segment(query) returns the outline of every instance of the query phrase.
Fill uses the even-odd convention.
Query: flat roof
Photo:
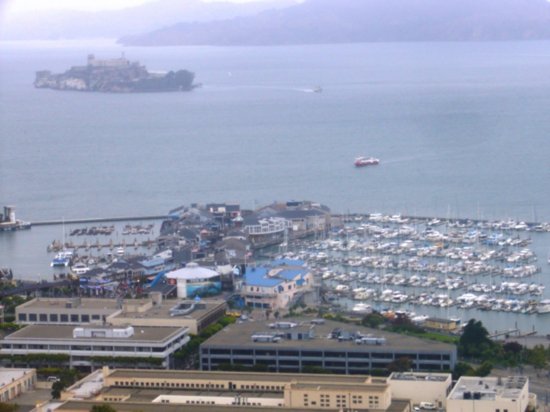
[[[388,379],[398,381],[424,381],[443,382],[447,381],[451,382],[451,373],[436,373],[424,372],[426,373],[418,372],[393,372]]]
[[[242,381],[246,380],[257,381],[278,381],[284,383],[293,381],[324,383],[330,383],[339,382],[353,384],[363,384],[369,382],[371,376],[365,375],[336,375],[314,374],[292,373],[273,373],[251,372],[233,372],[211,371],[183,370],[145,370],[123,369],[115,369],[108,376],[109,379],[115,378],[122,379],[143,378],[154,379],[181,379],[200,380],[209,379],[213,380]]]
[[[511,376],[507,377],[461,377],[450,394],[448,399],[459,400],[465,399],[470,400],[494,400],[498,398],[518,399],[523,389],[528,383],[528,378],[524,376]]]
[[[194,396],[217,397],[229,397],[233,396],[250,397],[270,399],[284,399],[284,392],[270,392],[266,391],[262,392],[244,391],[225,391],[213,389],[206,390],[193,389],[189,390],[177,389],[132,388],[116,388],[110,387],[101,390],[101,394],[105,397],[114,396],[127,397],[129,402],[139,401],[140,402],[151,402],[160,396]]]
[[[157,412],[161,410],[164,412],[180,412],[183,410],[191,412],[197,411],[220,412],[225,412],[236,411],[244,409],[248,412],[279,412],[282,410],[292,412],[304,412],[304,408],[279,407],[261,406],[248,406],[241,408],[231,405],[218,405],[166,404],[139,402],[116,402],[112,403],[113,407],[119,412],[133,412],[137,411],[146,412]],[[99,401],[80,401],[70,400],[58,407],[55,411],[80,411],[89,412],[93,405],[100,405],[105,402]],[[326,412],[327,408],[314,408],[308,407],[307,412]],[[404,409],[400,409],[390,412],[400,412]]]
[[[166,340],[179,333],[186,328],[178,327],[158,327],[140,326],[134,327],[134,335],[126,338],[113,338],[85,337],[73,338],[73,330],[77,327],[83,326],[48,324],[35,324],[26,326],[19,330],[4,338],[5,341],[28,340],[48,341],[71,340],[76,344],[80,341],[115,342],[157,342]],[[85,328],[95,328],[92,326],[85,326]],[[112,326],[120,330],[120,326]]]
[[[197,302],[190,300],[165,300],[159,305],[155,305],[149,310],[142,312],[123,311],[109,319],[130,319],[130,324],[132,319],[172,319],[177,321],[179,319],[194,319],[198,320],[207,316],[222,305],[226,305],[226,301],[204,300]],[[170,316],[170,310],[181,303],[194,304],[196,309],[185,315]]]
[[[418,338],[361,326],[328,320],[321,324],[312,325],[310,318],[300,318],[296,319],[284,319],[285,322],[294,322],[298,324],[296,328],[280,329],[270,329],[269,324],[274,322],[258,321],[247,321],[230,325],[211,337],[203,343],[200,347],[210,347],[240,349],[247,348],[289,348],[314,350],[334,350],[341,349],[358,352],[385,352],[389,350],[395,350],[410,351],[415,353],[438,352],[447,352],[456,351],[456,347],[450,344]],[[257,333],[265,333],[269,334],[298,332],[307,333],[311,328],[315,335],[312,339],[294,340],[282,339],[278,342],[253,342],[251,336]],[[336,329],[353,333],[359,332],[364,336],[368,335],[386,339],[385,343],[378,345],[357,344],[352,340],[329,339],[330,334]]]
[[[37,298],[18,306],[19,311],[23,309],[41,310],[49,312],[53,310],[61,310],[66,311],[75,310],[79,311],[83,309],[113,312],[118,308],[117,299],[87,298]],[[67,304],[72,304],[78,302],[74,307],[67,307]],[[136,300],[137,303],[142,300]]]
[[[0,388],[12,383],[12,382],[22,378],[22,377],[33,372],[33,369],[27,369],[5,368],[0,368]]]

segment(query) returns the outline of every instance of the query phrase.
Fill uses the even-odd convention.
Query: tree
[[[396,359],[388,365],[387,369],[391,372],[403,372],[411,370],[413,365],[411,359],[407,357],[401,357]]]
[[[488,331],[483,326],[481,322],[474,319],[471,319],[465,327],[459,341],[459,351],[463,356],[480,357],[489,354],[494,345],[492,341],[490,340]]]
[[[531,349],[527,351],[527,362],[532,365],[538,372],[545,367],[547,363],[546,352],[543,345],[537,345]]]
[[[369,314],[362,318],[361,323],[364,327],[365,326],[372,328],[378,328],[378,326],[382,324],[386,321],[384,317],[380,314],[375,312]]]
[[[491,372],[493,366],[491,362],[487,361],[484,361],[479,367],[474,370],[474,376],[484,377],[489,375]]]
[[[116,408],[115,410],[111,405],[107,404],[104,404],[100,405],[93,405],[91,409],[90,408],[90,412],[116,412]]]
[[[14,412],[18,410],[19,409],[19,405],[15,403],[10,403],[0,402],[0,412]]]
[[[455,368],[452,375],[453,379],[453,380],[457,380],[462,376],[472,376],[474,371],[474,370],[470,364],[463,362],[457,362],[455,366]]]

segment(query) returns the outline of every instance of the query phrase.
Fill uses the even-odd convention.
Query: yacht
[[[550,299],[544,299],[546,300],[541,300],[537,306],[537,313],[539,314],[550,313]]]
[[[71,267],[72,272],[76,275],[80,275],[84,274],[90,270],[90,268],[83,263],[80,262],[75,264]]]
[[[353,306],[352,310],[354,313],[363,314],[368,314],[372,313],[372,307],[369,305],[365,303],[358,303]]]

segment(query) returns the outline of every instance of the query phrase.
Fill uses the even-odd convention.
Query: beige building
[[[320,374],[275,374],[240,372],[166,371],[156,370],[135,370],[102,368],[103,379],[99,378],[98,371],[76,384],[65,393],[62,398],[70,402],[59,410],[75,410],[90,409],[90,402],[103,403],[110,402],[116,410],[125,410],[125,406],[132,404],[137,410],[148,410],[148,405],[161,403],[163,408],[176,405],[201,408],[209,411],[216,407],[235,408],[248,408],[262,407],[266,412],[275,408],[290,410],[339,410],[343,409],[397,412],[410,412],[410,402],[392,400],[391,390],[386,380],[363,375],[349,376],[340,376]],[[85,401],[79,409],[75,398]],[[140,406],[136,407],[135,402],[141,402]]]
[[[144,326],[183,327],[188,328],[190,334],[197,334],[210,324],[214,323],[225,315],[227,306],[225,301],[217,300],[184,301],[168,300],[163,301],[157,294],[156,298],[145,303],[133,305],[129,303],[125,303],[122,309],[107,317],[107,323],[114,325],[122,325],[129,324],[137,327]]]
[[[436,318],[431,317],[431,318],[426,319],[423,326],[428,329],[430,329],[445,332],[453,332],[459,329],[459,325],[458,321],[452,319]]]
[[[215,322],[225,314],[226,306],[225,300],[202,300],[198,302],[191,300],[163,300],[161,293],[151,293],[151,298],[122,300],[95,298],[37,298],[16,307],[16,321],[20,324],[74,325],[91,324],[99,325],[108,324],[115,326],[130,325],[138,327],[143,326],[150,327],[154,326],[167,327],[187,327],[190,334],[196,334],[209,325]]]
[[[433,373],[411,372],[393,372],[388,379],[393,398],[405,399],[409,399],[413,405],[419,405],[426,402],[433,404],[438,408],[446,408],[446,400],[452,388],[452,375],[449,373]]]
[[[513,376],[509,377],[461,377],[450,394],[447,399],[447,412],[525,412],[529,404],[529,388],[528,379],[523,376]]]
[[[0,368],[0,402],[10,402],[18,396],[26,391],[34,389],[36,381],[36,369],[22,369]]]

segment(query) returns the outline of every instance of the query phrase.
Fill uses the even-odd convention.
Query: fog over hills
[[[119,41],[127,45],[268,45],[358,42],[411,41],[469,41],[550,39],[550,2],[543,0],[307,0],[303,3],[281,9],[264,11],[255,15],[244,16],[218,21],[186,23],[182,22],[169,27],[144,34],[124,36]]]
[[[118,38],[122,36],[147,32],[182,22],[205,22],[215,20],[230,19],[239,16],[253,15],[266,10],[280,8],[295,4],[298,0],[277,0],[239,4],[228,2],[207,3],[200,0],[158,0],[127,9],[96,12],[71,11],[67,10],[49,10],[37,12],[11,13],[0,21],[0,40],[20,40],[37,39],[44,40],[90,38]]]

